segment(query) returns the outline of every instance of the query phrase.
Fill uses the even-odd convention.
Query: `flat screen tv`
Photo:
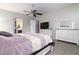
[[[40,29],[49,29],[49,22],[43,22],[41,23],[40,24]]]

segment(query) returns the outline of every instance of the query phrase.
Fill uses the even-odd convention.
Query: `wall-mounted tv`
[[[40,24],[40,29],[49,29],[49,22],[43,22],[41,23]]]

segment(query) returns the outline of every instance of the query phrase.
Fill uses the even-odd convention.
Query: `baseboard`
[[[56,40],[59,41],[72,44],[77,45],[77,43],[69,42],[61,40]],[[79,44],[78,43],[78,45],[79,45]]]

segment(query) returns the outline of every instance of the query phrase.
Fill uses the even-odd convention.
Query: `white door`
[[[36,33],[36,21],[35,20],[31,20],[31,28],[30,29],[32,33]]]

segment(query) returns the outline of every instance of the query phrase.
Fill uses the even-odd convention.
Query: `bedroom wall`
[[[79,28],[79,22],[78,24],[79,18],[79,4],[72,4],[59,10],[54,12],[51,11],[51,12],[44,14],[36,19],[39,20],[41,22],[49,21],[50,23],[50,27],[48,28],[59,28],[60,26],[60,22],[62,21],[69,20],[67,21],[72,21],[74,24],[73,28],[74,27],[75,28]]]
[[[17,18],[17,17],[22,17],[24,23],[25,22],[24,24],[26,25],[23,25],[24,27],[27,27],[23,29],[23,32],[25,30],[28,31],[28,24],[29,22],[27,20],[29,19],[25,16],[23,14],[15,13],[15,12],[10,12],[10,11],[2,10],[2,9],[0,9],[0,31],[7,31],[7,32],[14,33],[14,30],[15,30],[15,18]],[[25,21],[27,21],[27,23]],[[26,20],[24,21],[24,20]],[[26,29],[27,28],[27,29]]]
[[[61,21],[66,21],[64,20],[71,22],[73,22],[73,25],[71,27],[75,29],[79,29],[79,4],[72,4],[68,6],[66,6],[54,12],[50,11],[52,12],[49,11],[49,13],[44,14],[36,19],[39,20],[41,22],[49,21],[50,25],[49,23],[49,29],[54,29],[55,30],[57,28],[63,28],[61,27],[60,26]],[[66,27],[66,29],[67,29],[67,28]]]
[[[78,24],[79,20],[79,4],[73,4],[67,7],[64,7],[64,8],[55,13],[54,18],[54,27],[52,28],[61,28],[60,25],[61,21],[65,21],[72,22],[73,23],[71,27],[75,29],[79,29],[79,22]]]

